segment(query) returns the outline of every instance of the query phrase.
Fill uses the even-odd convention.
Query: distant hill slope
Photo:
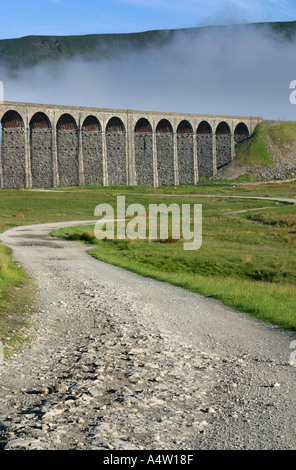
[[[232,28],[233,32],[246,28],[256,28],[261,29],[266,28],[266,34],[279,36],[280,39],[289,40],[296,35],[296,21],[292,22],[261,23],[242,25],[218,26],[181,29],[148,31],[141,33],[113,34],[97,34],[78,36],[27,36],[23,38],[0,40],[0,64],[8,67],[14,69],[25,66],[32,66],[45,61],[55,62],[61,59],[68,59],[78,55],[100,59],[117,56],[130,51],[143,51],[150,47],[160,47],[170,42],[179,32],[185,32],[188,34],[196,35],[206,31],[218,32],[223,30]]]
[[[15,68],[22,66],[32,66],[44,61],[56,61],[62,59],[68,59],[78,55],[103,59],[111,57],[132,50],[139,50],[144,49],[149,46],[158,46],[163,44],[172,37],[173,33],[159,31],[151,32],[128,34],[111,34],[75,36],[29,36],[17,39],[0,40],[0,64]]]

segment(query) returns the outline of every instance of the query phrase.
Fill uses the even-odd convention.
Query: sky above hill
[[[50,62],[40,63],[34,67],[20,69],[12,77],[4,66],[0,70],[0,79],[4,84],[4,100],[112,108],[238,115],[256,115],[271,119],[296,119],[296,105],[290,102],[291,83],[296,83],[295,64],[296,37],[290,41],[282,41],[270,34],[269,28],[240,28],[205,29],[195,36],[186,32],[179,32],[170,43],[157,47],[152,45],[146,49],[145,53],[128,51],[121,56],[98,61],[78,56],[54,64]],[[296,20],[296,0],[37,0],[0,0],[0,38],[12,38],[30,35],[71,35],[137,32],[156,29],[177,29],[197,26]]]
[[[21,37],[28,35],[69,35],[137,32],[155,29],[167,29],[184,28],[204,25],[238,23],[243,22],[284,21],[296,20],[296,0],[25,0],[12,0],[8,1],[0,0],[0,39]]]

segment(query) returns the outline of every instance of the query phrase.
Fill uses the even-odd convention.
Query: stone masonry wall
[[[2,165],[3,187],[8,188],[24,188],[26,179],[25,178],[25,129],[2,129],[2,147],[1,151],[2,157]]]
[[[108,181],[110,186],[122,185],[126,185],[126,136],[124,132],[106,132],[107,154]]]
[[[206,134],[204,135],[197,135],[197,151],[198,171],[199,177],[205,176],[208,177],[213,176],[213,154],[212,134]]]
[[[219,168],[226,164],[231,162],[231,136],[227,134],[228,135],[217,135],[216,138],[216,152],[217,164],[217,168]]]
[[[157,160],[158,176],[158,180],[159,186],[165,185],[169,186],[174,184],[174,168],[173,145],[173,133],[161,133],[156,135],[157,151]]]
[[[178,160],[179,184],[194,184],[194,166],[193,143],[193,134],[178,134],[177,138]]]
[[[137,184],[140,185],[153,186],[153,152],[152,133],[147,133],[138,132],[134,134],[135,156],[136,173],[137,179]]]
[[[102,136],[101,132],[97,131],[91,131],[83,130],[82,133],[83,150],[84,172],[84,184],[87,186],[103,186],[103,171],[102,148]]]
[[[31,144],[31,163],[32,185],[34,187],[49,187],[53,186],[53,173],[52,150],[52,133],[51,129],[32,129],[30,142]]]
[[[234,134],[234,139],[236,143],[239,143],[249,138],[249,134],[245,133],[246,134]]]
[[[58,130],[57,133],[58,162],[58,170],[59,174],[60,186],[79,186],[79,176],[78,153],[78,138],[76,130]]]

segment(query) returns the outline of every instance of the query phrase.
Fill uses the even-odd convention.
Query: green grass
[[[269,134],[273,142],[280,150],[284,150],[291,144],[295,144],[296,140],[296,122],[284,122],[279,124],[278,124],[269,128]]]
[[[244,165],[251,167],[257,165],[264,167],[272,166],[274,163],[274,159],[268,144],[269,138],[272,143],[277,154],[281,156],[284,159],[288,158],[289,148],[296,145],[296,122],[285,122],[269,125],[263,122],[257,126],[254,132],[250,138],[236,145],[235,150],[238,163]]]
[[[25,327],[30,326],[30,319],[33,308],[35,296],[35,292],[33,282],[28,277],[21,266],[14,262],[11,257],[11,251],[5,246],[0,243],[0,340],[5,346],[4,352],[6,356],[11,352],[18,350],[26,339]]]
[[[88,187],[56,188],[54,190],[66,194],[70,194],[69,198],[72,199],[74,194],[83,193],[88,194],[93,194],[94,199],[103,196],[106,198],[119,194],[136,195],[138,194],[143,195],[187,195],[187,196],[203,194],[214,195],[218,194],[223,195],[228,195],[232,196],[237,195],[242,196],[267,197],[296,198],[296,182],[266,183],[261,182],[254,187],[251,182],[243,185],[237,184],[233,181],[219,181],[218,178],[217,183],[210,181],[195,185],[164,186],[156,188],[141,186],[125,186],[103,187]],[[57,203],[62,205],[62,201],[59,203],[59,197],[54,193],[46,193],[48,198],[53,200],[57,197]],[[28,195],[29,191],[25,191],[25,201],[29,200]],[[40,200],[43,201],[44,193]],[[15,198],[17,192],[14,191]]]
[[[96,248],[96,257],[153,278],[167,281],[191,290],[219,298],[227,304],[256,316],[289,328],[295,326],[295,261],[294,206],[268,201],[225,198],[229,195],[242,195],[278,197],[296,197],[296,183],[259,185],[260,186],[213,185],[206,183],[198,186],[189,186],[153,188],[140,186],[87,188],[60,188],[60,192],[43,192],[8,190],[0,190],[0,231],[16,226],[50,222],[83,220],[95,220],[94,209],[99,203],[108,203],[115,207],[117,194],[126,194],[126,205],[136,202],[142,204],[147,208],[150,203],[198,203],[203,205],[203,244],[201,249],[195,252],[184,252],[182,239],[177,243],[162,243],[143,241],[112,241],[101,242],[101,246],[89,245]],[[30,320],[35,298],[34,284],[26,275],[22,268],[12,261],[10,250],[0,244],[0,339],[6,347],[6,353],[20,347],[26,336],[24,329]],[[73,236],[92,244],[95,240],[88,231],[91,227],[72,229],[79,234]],[[229,216],[227,212],[264,206],[273,206],[271,210],[249,212],[238,216]],[[199,194],[213,195],[221,193],[221,197],[209,198],[198,198]]]
[[[240,163],[250,167],[256,165],[267,167],[273,165],[273,160],[268,148],[267,138],[268,129],[266,123],[260,123],[256,128],[254,132],[250,138],[236,145],[235,150],[238,161]]]
[[[222,200],[206,201],[203,205],[203,246],[197,251],[183,251],[183,240],[165,243],[153,240],[109,240],[98,240],[94,238],[92,226],[66,228],[52,233],[53,235],[73,240],[80,240],[95,246],[89,253],[98,259],[155,279],[168,282],[201,294],[218,298],[229,306],[285,328],[296,330],[296,282],[295,259],[296,237],[296,210],[294,206],[279,207],[232,216],[226,214],[230,204]]]

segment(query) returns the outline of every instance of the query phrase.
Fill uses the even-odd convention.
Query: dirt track
[[[93,259],[86,253],[87,245],[50,238],[49,232],[61,226],[74,226],[74,222],[13,228],[0,235],[1,241],[13,249],[15,259],[34,277],[40,290],[39,307],[33,339],[17,357],[13,357],[0,366],[0,423],[2,448],[11,449],[104,449],[296,449],[296,403],[295,384],[296,368],[289,365],[291,343],[295,338],[295,334],[255,320],[242,313],[234,311],[215,299],[206,298],[170,285],[145,278]]]

